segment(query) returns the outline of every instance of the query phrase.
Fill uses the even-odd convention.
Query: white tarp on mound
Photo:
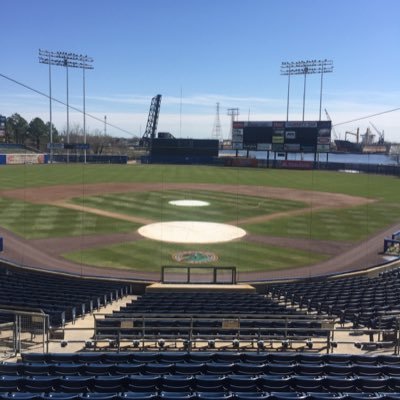
[[[242,237],[246,235],[246,231],[240,228],[231,225],[219,223],[192,221],[170,221],[150,224],[142,227],[138,230],[139,234],[150,239],[174,243],[218,243],[231,241]]]

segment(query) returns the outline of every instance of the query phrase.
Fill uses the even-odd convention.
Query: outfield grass
[[[160,265],[178,265],[177,261],[173,260],[172,255],[177,252],[191,250],[213,252],[218,256],[218,262],[212,262],[212,266],[236,266],[240,272],[261,271],[279,270],[287,268],[293,268],[312,264],[327,259],[326,255],[291,249],[290,250],[275,246],[256,244],[243,241],[236,241],[222,244],[192,245],[185,245],[155,242],[151,240],[139,240],[139,241],[109,246],[98,249],[93,249],[63,254],[64,257],[75,262],[102,267],[108,267],[149,272],[160,272]]]
[[[15,200],[0,198],[0,224],[5,228],[27,239],[38,239],[56,237],[63,237],[87,235],[95,235],[108,234],[111,232],[134,232],[140,225],[129,222],[100,216],[93,214],[47,205],[34,204]]]
[[[400,186],[398,177],[367,174],[349,174],[337,172],[321,171],[304,171],[269,169],[237,168],[202,166],[146,165],[92,165],[88,164],[72,165],[57,164],[47,165],[0,166],[0,189],[24,188],[59,185],[116,182],[206,183],[255,185],[291,188],[348,194],[379,199],[388,202],[397,202],[400,197]]]

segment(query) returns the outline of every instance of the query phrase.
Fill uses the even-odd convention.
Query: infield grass
[[[234,221],[238,219],[270,214],[303,208],[306,204],[288,199],[273,199],[213,191],[188,190],[168,190],[164,191],[151,191],[136,193],[117,193],[98,196],[89,196],[70,200],[76,204],[128,215],[138,216],[157,221],[166,221],[182,220],[222,222]],[[197,207],[185,207],[172,205],[168,202],[175,200],[184,200],[193,199],[208,202],[209,206]]]

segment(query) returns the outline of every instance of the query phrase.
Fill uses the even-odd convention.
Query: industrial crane
[[[369,122],[376,132],[377,132],[379,140],[378,138],[378,144],[384,144],[384,131],[379,131],[375,125],[370,121]]]
[[[356,141],[357,145],[359,142],[360,133],[359,135],[359,129],[358,127],[356,133],[350,131],[346,131],[345,134],[345,140],[347,140],[347,136],[350,135],[354,136],[356,137]]]
[[[333,125],[332,124],[332,128],[331,128],[334,135],[334,138],[337,139],[339,138]],[[332,120],[326,108],[324,110],[328,120],[331,121],[332,121]]]
[[[152,98],[146,128],[144,133],[140,141],[140,146],[145,147],[151,147],[151,142],[155,137],[157,129],[159,115],[162,95],[159,94]]]

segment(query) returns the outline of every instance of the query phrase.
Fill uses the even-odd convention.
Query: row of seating
[[[356,327],[361,326],[377,329],[392,329],[396,327],[396,320],[394,316],[400,312],[400,272],[398,268],[374,278],[369,278],[365,276],[347,277],[335,279],[313,279],[287,283],[272,284],[267,287],[267,294],[277,301],[282,300],[287,304],[298,305],[301,309],[305,309],[339,317],[343,323],[352,321]]]
[[[0,307],[12,309],[40,309],[50,316],[50,324],[55,327],[73,320],[78,316],[107,304],[131,292],[130,286],[126,284],[117,282],[92,279],[83,279],[27,269],[8,267],[1,264],[0,269]],[[1,323],[13,321],[14,315],[4,312],[0,316]]]
[[[319,393],[317,392],[259,392],[255,393],[247,392],[218,392],[214,393],[206,392],[178,392],[162,391],[140,392],[129,392],[116,392],[104,393],[100,392],[80,393],[62,393],[58,392],[40,393],[12,392],[0,394],[0,399],[5,400],[13,399],[18,400],[101,400],[199,400],[203,399],[208,400],[366,400],[396,400],[400,399],[400,392],[361,393],[357,392],[347,393],[337,393],[333,394],[324,392]]]
[[[318,353],[296,352],[258,352],[246,351],[242,352],[230,351],[145,351],[119,352],[108,352],[93,351],[89,352],[67,353],[21,353],[21,361],[15,364],[34,363],[75,363],[79,364],[92,363],[105,363],[109,364],[128,363],[193,363],[220,362],[237,363],[241,362],[246,363],[274,363],[294,365],[299,364],[310,364],[315,365],[336,364],[349,365],[358,364],[378,366],[381,365],[400,366],[400,357],[395,355],[387,354],[354,354],[332,353],[326,354]]]
[[[400,366],[400,356],[382,353],[383,354],[367,354],[325,353],[289,352],[271,351],[273,352],[237,351],[192,351],[165,350],[161,351],[141,351],[119,352],[108,352],[92,351],[73,353],[22,353],[21,356],[22,363],[75,363],[79,364],[96,363],[148,363],[165,362],[169,363],[186,362],[224,362],[235,363],[239,362],[250,363],[274,363],[295,365],[296,364],[311,364],[315,365],[334,364],[339,364],[350,365],[354,364],[375,365],[385,365]]]
[[[103,376],[140,374],[144,375],[157,374],[170,375],[174,374],[189,375],[207,374],[226,375],[239,374],[256,376],[265,374],[272,375],[281,375],[292,376],[297,375],[320,376],[330,375],[353,376],[393,376],[400,377],[400,365],[376,365],[354,364],[350,365],[340,364],[326,364],[322,365],[310,364],[288,364],[272,363],[268,364],[258,363],[229,363],[213,362],[199,363],[178,362],[174,363],[120,363],[116,364],[96,363],[81,364],[71,363],[46,364],[42,363],[8,363],[0,364],[0,375],[38,376],[55,376],[78,375],[85,376],[90,375]]]
[[[262,375],[258,376],[236,375],[223,376],[219,375],[135,375],[113,376],[36,376],[32,377],[22,376],[11,376],[1,375],[0,380],[0,392],[114,392],[137,391],[141,392],[159,390],[182,392],[204,391],[213,392],[239,391],[252,392],[272,392],[276,391],[315,392],[400,392],[400,377],[389,377],[385,376],[373,377],[362,376],[356,377],[329,375],[320,377],[300,376],[280,376]]]

